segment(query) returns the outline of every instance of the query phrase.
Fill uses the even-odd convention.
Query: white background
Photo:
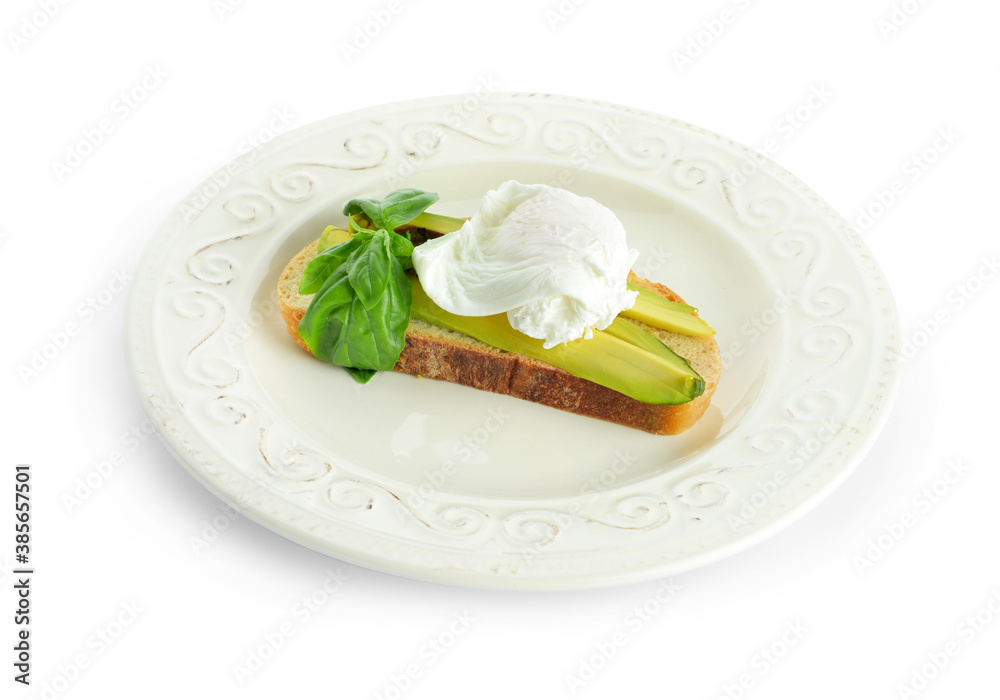
[[[996,178],[1000,6],[980,0],[923,3],[879,1],[659,3],[618,0],[482,3],[424,0],[324,3],[317,0],[143,3],[110,0],[66,3],[7,0],[1,15],[0,273],[4,294],[2,483],[0,697],[480,697],[907,698],[906,683],[922,698],[997,697],[994,667],[1000,650],[1000,568],[996,520],[996,314],[1000,287],[981,260],[997,255]],[[286,113],[290,128],[357,108],[426,95],[469,93],[485,78],[505,91],[555,92],[622,103],[689,121],[756,148],[773,136],[781,146],[772,158],[806,182],[854,224],[863,209],[878,215],[861,232],[891,283],[910,350],[894,410],[872,450],[845,484],[793,527],[728,560],[674,577],[677,592],[666,605],[655,602],[661,581],[566,594],[488,592],[410,581],[346,565],[290,543],[242,517],[229,524],[207,550],[195,553],[192,542],[221,511],[221,502],[196,483],[153,437],[137,442],[126,436],[144,420],[124,365],[122,330],[126,293],[115,293],[159,223],[187,193]],[[27,689],[13,682],[13,464],[33,464],[33,684]],[[18,372],[53,335],[75,321],[79,333],[36,377]],[[234,670],[288,622],[294,631],[257,672],[240,680]],[[106,118],[111,128],[78,166],[59,176],[54,165]],[[123,456],[111,475],[75,507],[64,498],[117,451]],[[343,586],[306,618],[295,605],[321,587],[330,571],[343,574]],[[459,614],[473,621],[434,662],[420,651],[447,631]],[[349,61],[343,51],[374,14],[392,17]],[[825,94],[787,140],[787,117],[812,94]],[[573,695],[570,681],[592,658],[601,668]],[[118,97],[143,83],[154,89],[125,111]],[[860,568],[859,561],[882,536],[881,560]],[[599,654],[619,631],[626,641],[607,662]],[[637,606],[654,611],[641,627],[627,622]],[[80,309],[103,290],[107,304],[91,314]],[[877,203],[896,180],[895,200],[880,210]],[[401,680],[412,663],[420,678]],[[923,689],[915,674],[934,676]],[[914,170],[914,157],[934,161]]]

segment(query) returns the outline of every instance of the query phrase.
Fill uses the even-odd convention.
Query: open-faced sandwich
[[[631,273],[637,253],[627,247],[624,228],[612,212],[593,200],[558,188],[509,181],[485,195],[479,210],[466,220],[426,212],[438,195],[413,189],[396,190],[380,201],[354,198],[345,205],[346,228],[331,226],[290,261],[278,281],[279,307],[294,340],[316,357],[347,368],[356,379],[365,383],[379,370],[394,370],[502,394],[660,434],[677,434],[691,427],[706,411],[721,374],[721,359],[713,330],[672,290]]]

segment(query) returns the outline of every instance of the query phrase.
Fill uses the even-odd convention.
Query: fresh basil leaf
[[[348,340],[345,346],[350,366],[354,367],[384,370],[390,370],[395,364],[405,344],[405,330],[409,320],[407,315],[397,335],[393,324],[398,315],[394,310],[401,303],[396,294],[401,289],[395,285],[390,285],[374,308],[366,309],[357,297],[349,307],[342,311],[348,331]]]
[[[348,279],[345,267],[342,265],[324,280],[299,323],[299,335],[313,354],[322,359],[332,361],[332,351],[322,351],[320,338],[328,338],[337,334],[337,329],[328,327],[331,315],[342,306],[349,305],[355,296]]]
[[[385,228],[382,215],[382,207],[381,203],[373,199],[354,198],[350,200],[345,206],[343,212],[347,216],[352,217],[359,213],[363,213],[376,228]]]
[[[350,283],[365,308],[370,309],[375,307],[385,290],[390,278],[392,256],[389,249],[389,238],[396,234],[390,234],[384,230],[379,230],[370,241],[357,248],[348,259],[346,264]]]
[[[410,239],[408,231],[400,234],[391,234],[389,237],[389,246],[391,254],[399,261],[404,271],[413,269],[412,258],[412,254],[414,247]]]
[[[343,213],[352,218],[359,214],[365,215],[374,228],[392,231],[396,228],[408,224],[439,199],[438,194],[411,188],[393,190],[380,202],[373,199],[359,198],[352,199],[345,205]]]
[[[345,367],[353,366],[346,350],[347,331],[344,321],[344,309],[348,309],[356,297],[350,285],[345,266],[340,266],[324,283],[313,299],[298,326],[299,335],[313,354],[319,358]]]
[[[383,294],[372,308],[366,308],[350,283],[346,265],[342,265],[325,282],[314,298],[299,324],[299,335],[313,354],[322,359],[341,366],[364,370],[389,370],[395,365],[405,345],[405,333],[409,322],[412,303],[412,288],[400,263],[393,258],[390,262],[390,275]]]
[[[352,239],[326,249],[306,265],[299,286],[299,294],[310,294],[318,292],[323,283],[346,261],[353,251],[361,245],[362,241]]]
[[[360,226],[353,218],[350,220],[352,236],[362,241],[370,239],[376,232],[376,230]]]
[[[369,382],[378,372],[375,370],[362,369],[350,367],[347,367],[346,370],[360,383],[364,384]]]
[[[385,228],[390,231],[409,223],[431,205],[439,199],[438,194],[410,188],[396,190],[388,194],[381,202],[381,214]]]
[[[363,213],[361,202],[365,202],[369,204],[374,204],[380,206],[380,204],[377,200],[361,198],[353,198],[344,205],[342,213],[346,216],[351,217],[359,213]]]
[[[404,271],[412,268],[413,245],[408,233],[396,234],[393,229],[409,223],[439,198],[436,194],[414,189],[402,189],[391,192],[381,203],[372,199],[354,198],[346,204],[343,211],[349,218],[350,240],[325,249],[304,269],[299,292],[315,295],[299,324],[299,335],[313,354],[320,358],[344,367],[359,381],[366,383],[377,370],[392,369],[404,347],[412,300],[412,287]]]

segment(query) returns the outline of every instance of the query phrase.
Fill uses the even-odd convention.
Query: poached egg
[[[626,289],[627,274],[639,253],[627,247],[624,228],[613,212],[589,197],[583,197],[565,190],[541,184],[525,185],[511,179],[485,195],[478,211],[457,231],[432,239],[413,249],[413,264],[424,290],[433,301],[451,313],[467,316],[484,316],[506,312],[512,327],[531,337],[543,340],[545,349],[581,338],[592,339],[594,329],[605,329],[621,311],[633,307],[637,293]]]

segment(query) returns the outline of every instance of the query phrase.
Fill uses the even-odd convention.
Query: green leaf
[[[390,370],[395,365],[405,345],[405,332],[409,323],[412,300],[412,290],[408,279],[397,261],[392,260],[392,278],[375,307],[367,309],[358,298],[352,303],[348,319],[350,341],[347,345],[352,367]]]
[[[358,382],[363,384],[367,383],[377,374],[377,370],[371,370],[348,367],[346,369]]]
[[[405,232],[400,234],[393,234],[388,237],[391,254],[399,261],[404,271],[405,270],[413,269],[412,258],[412,254],[414,247],[410,239],[409,232]]]
[[[364,215],[372,224],[375,229],[385,229],[391,232],[396,228],[408,224],[432,204],[440,199],[437,194],[411,188],[393,190],[380,202],[373,199],[359,198],[352,199],[345,205],[343,213],[351,218],[358,214]],[[351,228],[357,226],[356,221]]]
[[[345,323],[345,312],[356,298],[347,276],[346,268],[342,266],[326,280],[322,287],[316,294],[298,326],[299,335],[313,354],[321,359],[343,366],[353,366],[346,350],[347,330]]]
[[[359,213],[364,214],[373,224],[377,228],[385,228],[382,216],[382,207],[381,203],[373,199],[354,198],[350,200],[345,206],[343,212],[347,216],[352,217]]]
[[[372,308],[366,308],[351,284],[346,265],[340,266],[322,285],[299,324],[299,335],[313,354],[322,359],[341,366],[364,370],[389,370],[395,365],[405,345],[405,333],[409,322],[412,299],[411,285],[399,262],[391,257],[389,279],[381,296]],[[374,238],[371,245],[378,242]]]
[[[389,238],[396,234],[389,234],[384,229],[378,231],[372,239],[356,249],[347,260],[348,277],[351,285],[366,309],[372,309],[378,302],[386,288],[390,278],[392,256],[389,249]]]
[[[386,196],[381,203],[381,215],[386,229],[391,231],[400,226],[408,224],[432,204],[439,200],[438,194],[410,188],[395,190]]]
[[[413,245],[408,233],[396,234],[393,229],[409,223],[439,198],[436,194],[414,189],[393,190],[382,202],[357,197],[346,204],[343,211],[349,218],[350,240],[326,248],[305,268],[300,285],[300,294],[315,294],[299,325],[299,335],[313,354],[320,358],[344,367],[359,381],[367,382],[376,371],[392,369],[405,345],[405,333],[409,322],[412,303],[412,286],[404,271],[412,268]],[[332,244],[334,234],[326,236]]]
[[[300,281],[299,294],[310,294],[318,292],[323,284],[349,257],[363,242],[356,239],[352,239],[326,249],[307,264]]]

